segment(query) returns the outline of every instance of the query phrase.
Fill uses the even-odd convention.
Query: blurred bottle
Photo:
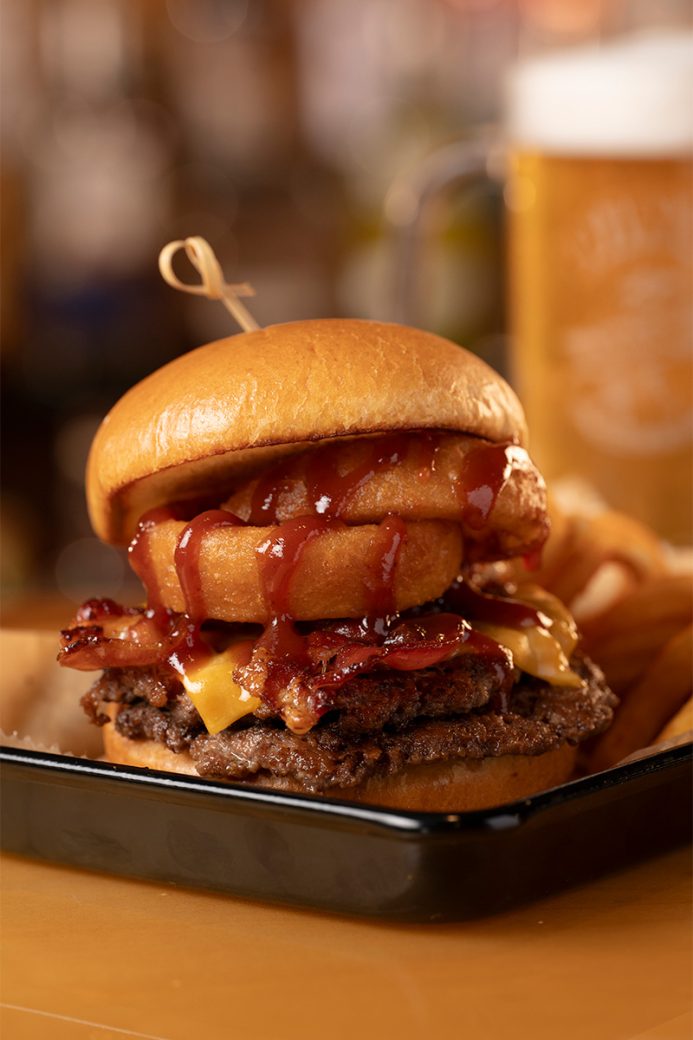
[[[598,49],[586,48],[529,61],[518,66],[510,82],[508,115],[511,156],[506,198],[510,215],[509,269],[514,378],[528,415],[534,457],[548,479],[569,473],[588,478],[611,503],[649,522],[663,535],[677,542],[691,541],[693,493],[693,320],[690,291],[693,280],[693,115],[693,36],[681,33],[632,39]]]

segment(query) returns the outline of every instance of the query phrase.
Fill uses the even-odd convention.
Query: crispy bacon
[[[57,661],[62,665],[86,671],[112,667],[125,668],[161,664],[190,637],[191,623],[187,617],[170,611],[122,607],[110,600],[89,600],[78,609],[74,626],[61,631],[61,646]]]
[[[378,666],[399,671],[411,671],[430,667],[469,651],[504,660],[507,655],[494,641],[473,631],[469,623],[459,616],[449,613],[436,613],[413,620],[399,621],[384,633],[384,638],[376,638],[363,626],[343,625],[329,632],[315,631],[308,638],[308,656],[313,663],[321,662],[325,671],[316,685],[333,687],[342,685],[348,678]]]
[[[235,668],[234,680],[282,716],[295,732],[307,732],[330,707],[335,691],[359,675],[382,670],[408,672],[429,668],[470,652],[487,660],[505,687],[511,680],[513,664],[510,653],[489,637],[477,631],[449,604],[441,601],[406,616],[327,622],[308,630],[285,617],[277,617],[257,640],[249,664]],[[109,600],[90,600],[78,610],[74,626],[62,632],[62,646],[58,657],[59,663],[81,670],[162,666],[182,675],[196,662],[212,651],[203,632],[188,616],[165,609],[124,608]]]
[[[491,639],[473,630],[467,621],[457,615],[441,612],[407,620],[395,616],[382,624],[374,625],[365,620],[328,623],[303,636],[288,619],[277,619],[258,640],[249,663],[234,670],[234,680],[280,714],[294,732],[307,732],[331,707],[335,691],[357,676],[382,670],[407,672],[425,669],[446,662],[464,653],[473,653],[487,660],[502,683],[510,683],[512,675],[512,659],[508,651]]]

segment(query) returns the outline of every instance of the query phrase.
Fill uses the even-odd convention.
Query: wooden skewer
[[[241,301],[240,297],[255,296],[255,290],[247,283],[230,284],[225,283],[222,269],[210,244],[203,237],[196,236],[171,242],[162,249],[159,256],[159,270],[165,281],[174,288],[196,295],[203,295],[214,300],[220,300],[244,331],[252,331],[260,329],[259,325]],[[197,284],[185,283],[178,278],[173,269],[173,257],[182,248],[192,265],[200,273],[201,282]]]

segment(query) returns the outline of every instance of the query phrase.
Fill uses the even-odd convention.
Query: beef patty
[[[405,766],[458,758],[479,758],[511,754],[538,755],[567,744],[574,744],[607,728],[616,702],[596,665],[577,655],[570,664],[585,678],[585,685],[577,689],[559,688],[525,675],[513,688],[511,700],[501,711],[497,702],[506,678],[483,658],[469,655],[443,666],[407,673],[386,671],[356,678],[344,685],[332,710],[306,735],[292,733],[265,709],[265,717],[248,716],[217,735],[208,734],[197,712],[176,678],[159,669],[108,669],[82,700],[89,717],[101,724],[109,719],[102,711],[103,702],[118,702],[121,706],[114,725],[124,737],[159,741],[175,752],[189,751],[199,775],[212,778],[261,781],[265,776],[299,783],[307,791],[324,792],[333,787],[356,786],[371,776],[392,774]]]

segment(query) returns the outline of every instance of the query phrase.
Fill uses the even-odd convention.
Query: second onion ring
[[[221,506],[252,524],[282,523],[295,517],[320,514],[336,516],[351,524],[373,524],[392,514],[411,521],[442,520],[458,522],[463,528],[468,555],[476,560],[498,559],[528,554],[542,547],[547,535],[545,485],[524,448],[509,444],[495,445],[473,436],[422,431],[332,442],[283,458],[261,476],[245,481]],[[492,489],[499,460],[508,470],[496,496]],[[483,518],[474,520],[480,502],[485,504]]]
[[[295,620],[315,620],[327,618],[359,618],[370,611],[369,590],[373,587],[374,565],[382,553],[382,532],[378,525],[371,524],[352,527],[340,526],[326,531],[307,544],[291,584],[288,610]],[[199,577],[205,617],[230,622],[267,623],[269,616],[260,577],[258,547],[277,532],[277,527],[226,527],[210,531],[204,538],[199,555]],[[394,609],[401,611],[440,596],[459,573],[463,552],[462,531],[458,524],[444,521],[404,522],[405,535],[397,560],[393,581]],[[174,553],[185,524],[179,521],[170,520],[157,524],[148,534],[148,573],[158,586],[158,598],[165,607],[182,612],[186,606],[174,561]]]

